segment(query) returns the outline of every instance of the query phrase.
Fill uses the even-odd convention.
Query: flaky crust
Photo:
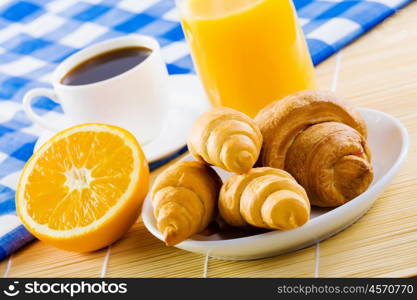
[[[365,138],[352,128],[342,123],[331,122],[327,122],[311,126],[298,135],[288,151],[285,162],[285,169],[293,175],[301,185],[305,187],[312,205],[327,207],[332,207],[341,205],[349,201],[364,192],[372,182],[373,176],[373,170],[370,162],[371,156],[370,151]]]
[[[154,213],[157,223],[158,230],[163,234],[166,245],[171,246],[177,244],[206,228],[210,221],[214,219],[217,209],[218,196],[222,183],[220,178],[216,172],[210,167],[202,162],[194,161],[183,161],[175,164],[168,168],[156,178],[151,194]]]
[[[362,136],[367,137],[367,133],[365,124],[361,116],[352,108],[332,92],[324,91],[306,90],[291,95],[281,100],[275,102],[269,105],[259,112],[255,119],[262,133],[264,141],[262,151],[260,155],[260,165],[278,168],[284,168],[284,165],[287,152],[297,135],[311,125],[327,122],[336,122],[343,123],[357,130]]]
[[[191,130],[188,141],[188,147],[191,153],[196,159],[221,168],[234,173],[244,173],[251,169],[258,159],[262,144],[262,136],[259,129],[253,120],[244,114],[233,109],[221,107],[222,108],[214,108],[202,115],[194,124]]]
[[[233,226],[243,227],[249,225],[262,228],[286,230],[298,227],[304,224],[309,220],[310,212],[310,204],[305,191],[295,180],[290,174],[282,170],[267,167],[265,168],[256,168],[252,169],[247,173],[240,175],[233,175],[223,186],[220,193],[219,202],[219,210],[222,217],[227,223]]]
[[[366,141],[367,135],[366,126],[361,116],[356,111],[341,100],[332,92],[306,90],[289,96],[268,106],[259,113],[255,119],[262,132],[264,139],[263,149],[259,161],[259,165],[285,169],[292,174],[307,191],[312,205],[331,207],[338,206],[347,202],[365,191],[371,183],[373,176],[370,151]]]

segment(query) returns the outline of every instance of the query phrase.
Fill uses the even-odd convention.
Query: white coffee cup
[[[112,39],[94,45],[80,51],[64,60],[56,69],[52,75],[52,81],[53,89],[43,88],[32,89],[24,96],[23,103],[24,110],[30,119],[41,126],[51,131],[56,131],[60,129],[44,119],[33,110],[31,105],[34,98],[40,96],[45,96],[58,103],[62,106],[65,115],[73,124],[90,123],[105,123],[122,127],[133,133],[142,144],[148,143],[158,135],[163,124],[168,105],[167,92],[167,85],[168,75],[166,67],[162,59],[158,42],[151,37],[139,35],[130,35]],[[60,83],[64,76],[75,67],[88,59],[110,50],[133,46],[141,46],[152,50],[151,54],[142,62],[133,68],[115,77],[94,83],[82,85],[67,85]]]

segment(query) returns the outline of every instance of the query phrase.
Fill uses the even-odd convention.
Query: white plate
[[[370,149],[371,147],[374,171],[374,181],[366,192],[342,206],[332,209],[325,209],[313,208],[311,218],[304,226],[288,231],[272,231],[239,238],[238,232],[217,233],[210,236],[197,235],[175,246],[188,251],[199,253],[226,260],[246,260],[264,258],[300,249],[311,245],[319,241],[326,239],[351,225],[367,212],[374,202],[390,183],[404,161],[409,145],[409,139],[407,131],[398,120],[387,114],[374,110],[360,108],[360,112],[365,119],[368,128]],[[157,229],[155,219],[152,212],[151,198],[148,196],[145,201],[142,214],[144,224],[153,235],[162,241],[162,237]],[[220,169],[216,169],[224,180],[231,175]],[[184,159],[190,160],[191,156]]]
[[[170,108],[163,128],[159,136],[152,141],[142,146],[145,155],[149,163],[152,163],[167,157],[175,153],[181,149],[186,145],[186,140],[190,129],[196,118],[204,112],[210,107],[205,94],[197,76],[193,75],[172,75],[169,80]],[[63,129],[73,125],[65,116],[61,114],[54,119],[50,119],[58,128]],[[45,130],[42,133],[35,146],[35,151],[44,143],[56,133],[54,132]]]

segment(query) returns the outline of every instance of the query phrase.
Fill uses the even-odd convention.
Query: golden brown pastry
[[[366,126],[361,116],[333,93],[328,91],[305,90],[288,96],[267,106],[259,112],[255,119],[262,133],[264,141],[263,148],[260,157],[260,161],[263,166],[268,166],[278,168],[283,168],[287,151],[292,144],[297,135],[311,125],[327,122],[336,122],[343,123],[357,130],[362,136],[367,137]]]
[[[214,108],[202,115],[193,125],[188,141],[188,147],[191,153],[196,159],[221,168],[234,173],[244,173],[251,169],[258,159],[262,144],[262,136],[258,128],[253,120],[244,114],[233,109],[221,107],[223,108]]]
[[[359,114],[331,92],[306,90],[289,96],[266,107],[256,116],[255,120],[261,130],[264,140],[263,148],[260,157],[260,165],[285,169],[293,175],[307,191],[312,205],[325,206],[331,207],[340,205],[352,199],[366,190],[373,178],[373,172],[370,162],[371,158],[369,149],[366,142],[367,133],[365,123]]]
[[[342,123],[330,122],[323,123],[311,126],[297,136],[287,153],[285,164],[285,169],[292,174],[301,185],[305,187],[312,205],[327,207],[339,206],[349,201],[364,192],[372,182],[373,176],[372,167],[370,163],[370,151],[366,141],[356,130]]]
[[[229,225],[242,227],[249,225],[261,228],[286,230],[295,228],[303,225],[309,220],[310,212],[310,204],[306,193],[303,187],[299,185],[289,173],[279,169],[265,167],[251,169],[248,173],[240,175],[234,175],[224,184],[221,190],[219,200],[219,210],[222,217]]]
[[[157,223],[158,230],[163,234],[166,245],[171,246],[181,242],[204,229],[215,216],[217,209],[218,196],[222,183],[220,178],[212,168],[202,162],[192,161],[183,161],[175,164],[168,168],[158,176],[152,189],[152,202]]]

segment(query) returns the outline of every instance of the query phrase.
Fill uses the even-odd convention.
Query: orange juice
[[[213,105],[230,107],[241,111],[252,117],[264,106],[289,94],[304,89],[311,89],[316,87],[314,71],[310,55],[291,0],[181,0],[179,4],[180,8],[182,25],[191,50],[196,68],[208,95]]]

